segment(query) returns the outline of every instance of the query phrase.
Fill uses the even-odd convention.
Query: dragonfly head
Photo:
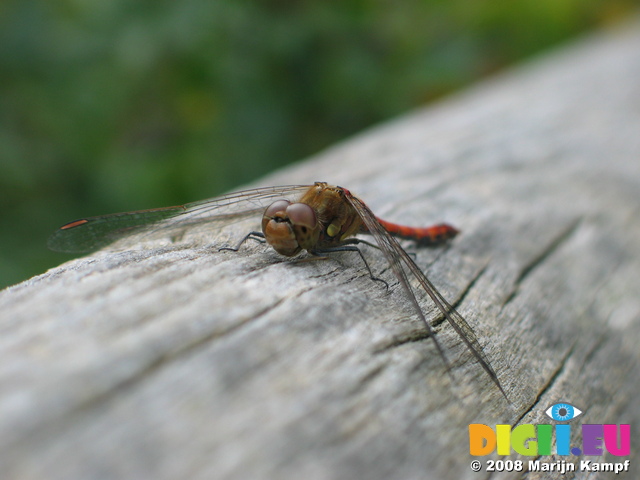
[[[320,231],[314,210],[309,205],[302,203],[292,203],[286,200],[278,200],[270,205],[264,213],[262,221],[262,230],[268,243],[279,253],[286,256],[293,256],[297,254],[303,249],[313,249],[317,243]]]

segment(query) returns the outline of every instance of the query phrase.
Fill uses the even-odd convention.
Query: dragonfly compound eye
[[[284,200],[278,200],[268,206],[264,214],[264,217],[273,218],[276,214],[280,213],[284,213],[289,205],[291,205],[291,202]]]
[[[300,252],[301,248],[297,240],[291,223],[289,219],[287,210],[291,203],[285,200],[280,200],[271,204],[265,211],[262,221],[262,230],[268,243],[279,253],[286,256],[293,256]]]
[[[316,216],[314,210],[309,205],[302,203],[293,203],[286,208],[287,215],[292,225],[300,227],[305,227],[309,229],[312,229],[316,227]]]
[[[321,230],[318,225],[315,212],[311,206],[303,203],[293,203],[287,208],[286,212],[294,232],[297,242],[301,249],[312,250],[317,247],[318,239]]]

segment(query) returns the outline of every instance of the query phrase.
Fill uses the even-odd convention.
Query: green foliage
[[[175,204],[212,196],[314,152],[368,126],[415,107],[588,28],[606,23],[629,12],[635,0],[517,0],[505,2],[483,0],[379,1],[313,1],[163,0],[136,2],[120,0],[5,0],[0,6],[0,232],[0,286],[13,283],[64,259],[44,250],[47,234],[74,217]]]

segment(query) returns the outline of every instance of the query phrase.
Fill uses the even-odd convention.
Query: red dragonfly
[[[85,252],[95,250],[134,233],[145,232],[168,234],[172,232],[182,233],[189,228],[220,223],[225,224],[262,214],[262,231],[249,232],[236,247],[227,249],[236,250],[249,238],[265,241],[283,256],[294,256],[305,250],[315,256],[337,251],[358,251],[372,278],[377,281],[357,245],[363,243],[379,248],[385,257],[417,314],[424,324],[448,370],[449,365],[443,349],[416,298],[410,279],[414,278],[465,343],[480,364],[506,398],[505,393],[479,342],[467,321],[444,298],[393,236],[410,239],[422,244],[436,244],[454,237],[459,232],[454,227],[444,224],[423,228],[401,226],[379,219],[366,204],[347,189],[317,181],[314,185],[296,185],[258,188],[229,194],[207,200],[177,206],[84,218],[64,225],[50,237],[48,245],[52,250],[64,252]],[[355,237],[359,232],[372,235],[377,245]]]

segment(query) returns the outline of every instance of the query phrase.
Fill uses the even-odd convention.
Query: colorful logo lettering
[[[630,454],[630,424],[582,424],[582,445],[571,447],[571,426],[567,423],[560,423],[555,425],[545,424],[522,424],[513,428],[509,425],[496,425],[494,429],[484,424],[469,424],[469,435],[470,455],[475,456],[483,456],[488,455],[496,451],[498,455],[506,456],[514,452],[524,456],[543,456],[555,454],[562,456],[574,455],[599,456],[608,453],[615,456],[626,456]],[[567,422],[576,418],[583,412],[577,408],[567,403],[556,403],[548,408],[545,412],[550,418],[559,422]],[[552,439],[555,435],[556,451],[552,453]]]

